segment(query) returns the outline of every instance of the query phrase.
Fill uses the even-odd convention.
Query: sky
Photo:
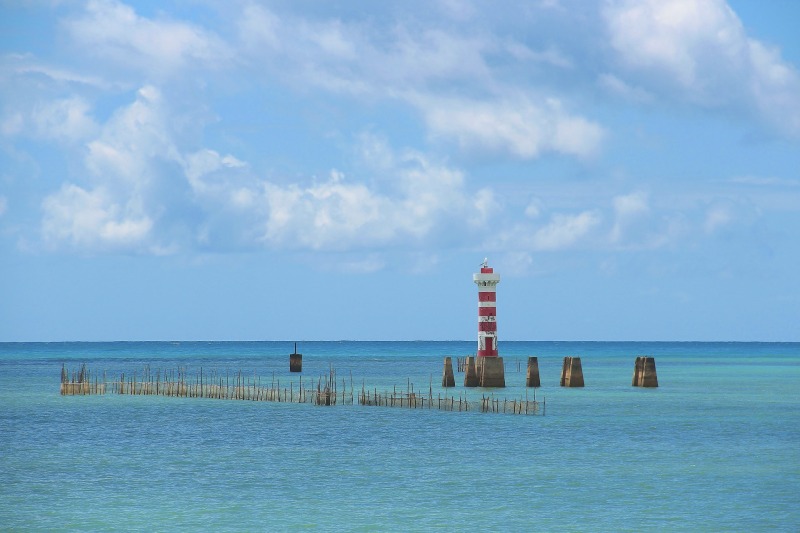
[[[789,0],[614,0],[323,2],[312,1],[196,0],[141,1],[0,0],[0,341],[209,340],[468,340],[477,338],[477,289],[471,279],[485,257],[501,278],[497,296],[499,352],[504,340],[800,341],[800,2]]]

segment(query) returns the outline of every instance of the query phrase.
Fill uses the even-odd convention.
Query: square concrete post
[[[540,387],[540,379],[538,363],[538,357],[528,357],[527,371],[526,376],[526,387]]]
[[[455,382],[453,370],[451,357],[447,356],[444,360],[444,364],[442,382],[442,387],[448,388],[455,386]]]

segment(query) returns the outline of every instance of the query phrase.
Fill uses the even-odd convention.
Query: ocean
[[[499,398],[524,398],[526,357],[538,356],[542,384],[535,395],[546,402],[545,415],[534,416],[344,405],[334,406],[127,395],[62,396],[58,393],[62,364],[76,371],[81,364],[109,375],[185,367],[189,371],[241,372],[297,387],[298,375],[289,373],[288,356],[295,346],[288,342],[0,343],[0,530],[9,531],[201,531],[417,531],[426,530],[565,531],[800,531],[800,343],[590,342],[501,342],[499,347],[506,364],[506,388],[492,391]],[[305,384],[335,369],[338,378],[377,391],[408,388],[440,395],[443,358],[474,354],[476,342],[299,342]],[[655,356],[659,388],[646,389],[631,387],[635,356]],[[585,388],[559,388],[561,364],[567,354],[582,357]],[[463,373],[457,373],[454,394],[480,398],[488,390],[463,388]]]

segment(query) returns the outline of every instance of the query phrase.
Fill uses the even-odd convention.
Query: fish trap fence
[[[191,375],[183,368],[165,371],[158,370],[154,372],[147,368],[140,374],[136,372],[127,376],[123,373],[116,377],[109,379],[105,373],[92,372],[84,365],[77,371],[71,372],[63,365],[61,375],[60,394],[65,396],[114,394],[119,395],[134,395],[296,403],[307,403],[324,406],[355,405],[420,409],[434,409],[444,411],[468,411],[530,415],[545,414],[546,405],[544,401],[521,399],[498,398],[493,395],[483,396],[479,399],[469,399],[466,395],[460,396],[438,394],[434,396],[431,387],[427,394],[416,392],[409,380],[409,389],[405,391],[396,390],[383,392],[367,389],[362,385],[361,391],[355,396],[351,375],[349,388],[346,379],[339,381],[334,370],[316,380],[316,387],[303,386],[302,377],[298,385],[292,382],[282,387],[279,380],[273,379],[269,385],[262,385],[260,377],[239,372],[221,374],[215,371],[209,373],[202,370]]]
[[[401,392],[383,392],[362,390],[358,397],[358,404],[367,406],[392,407],[414,409],[433,409],[445,411],[469,411],[528,415],[545,414],[545,402],[536,400],[497,398],[490,396],[484,396],[478,400],[471,400],[464,396],[422,395],[417,393]]]
[[[84,364],[79,371],[71,372],[62,366],[60,394],[65,396],[114,394],[123,395],[145,395],[192,398],[299,403],[308,403],[327,406],[343,404],[353,404],[355,399],[352,387],[348,387],[344,379],[340,386],[333,371],[327,376],[318,380],[316,387],[304,387],[301,378],[299,384],[290,382],[288,386],[281,387],[280,380],[272,382],[269,386],[261,384],[261,377],[247,375],[241,372],[221,374],[214,372],[204,374],[202,370],[190,376],[184,369],[151,372],[148,368],[141,375],[135,373],[126,377],[124,373],[109,380],[105,374],[92,373]]]

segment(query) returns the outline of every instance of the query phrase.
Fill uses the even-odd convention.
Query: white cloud
[[[98,126],[90,115],[91,105],[84,99],[77,96],[66,98],[57,98],[49,100],[41,100],[33,102],[14,102],[13,106],[7,106],[0,130],[6,136],[24,135],[32,138],[68,142],[80,142],[89,138],[97,133]],[[15,109],[10,112],[9,107]]]
[[[555,152],[582,157],[592,156],[598,151],[606,132],[601,126],[582,117],[565,112],[560,102],[551,98],[538,104],[525,97],[487,101],[473,101],[453,99],[423,98],[417,99],[429,128],[434,136],[455,140],[466,151],[508,154],[524,159],[535,158],[546,152]]]
[[[567,79],[641,103],[652,103],[667,93],[706,106],[750,106],[767,116],[784,108],[789,129],[794,128],[797,74],[774,50],[747,37],[734,13],[723,2],[608,2],[604,14],[619,63],[586,70],[580,49],[585,43],[532,38],[523,44],[473,17],[468,31],[458,26],[434,25],[423,19],[319,19],[270,10],[255,3],[237,4],[236,51],[210,30],[160,14],[147,18],[119,1],[93,1],[63,25],[79,52],[110,60],[146,73],[136,79],[157,80],[142,86],[133,100],[104,118],[118,91],[92,100],[97,91],[120,88],[69,68],[32,67],[23,73],[69,89],[21,111],[8,104],[0,126],[7,136],[26,132],[72,142],[74,153],[83,153],[84,171],[54,185],[43,203],[42,233],[48,244],[90,248],[121,247],[138,250],[176,249],[180,246],[356,251],[396,246],[418,251],[434,242],[461,245],[488,240],[486,227],[496,230],[498,251],[517,253],[522,270],[530,267],[528,252],[604,246],[613,249],[661,245],[679,234],[683,214],[696,234],[711,235],[732,221],[733,211],[703,207],[669,212],[641,192],[565,201],[524,196],[520,204],[491,188],[475,189],[466,173],[449,163],[446,155],[433,156],[423,150],[395,150],[378,136],[359,135],[355,165],[316,159],[311,166],[330,175],[294,177],[269,168],[270,161],[240,160],[236,147],[256,142],[271,143],[283,118],[296,118],[295,109],[271,115],[270,102],[281,102],[289,83],[292,102],[312,102],[314,122],[330,108],[335,111],[320,121],[336,141],[315,154],[346,144],[352,123],[375,120],[368,128],[397,135],[399,145],[414,145],[419,124],[403,116],[403,129],[383,125],[385,105],[394,118],[411,110],[437,149],[459,148],[465,153],[531,161],[549,153],[588,159],[601,151],[608,131],[557,88]],[[187,68],[215,69],[231,62],[237,69],[233,81],[196,76],[211,87],[203,104],[178,102],[174,85]],[[241,89],[264,117],[257,137],[238,128],[251,117],[232,114],[214,98],[239,82],[241,73],[254,85]],[[538,174],[514,162],[504,183]],[[354,121],[335,122],[356,101],[367,110]],[[220,125],[212,132],[202,131],[205,124],[218,119]],[[380,259],[355,268],[380,268]],[[556,73],[555,81],[542,81],[546,72]],[[108,63],[97,61],[105,74]]]
[[[181,158],[172,140],[160,92],[152,86],[145,86],[138,91],[134,102],[117,110],[101,128],[98,137],[88,142],[85,160],[87,174],[83,177],[93,185],[87,187],[72,183],[64,183],[60,190],[46,197],[42,204],[43,211],[42,232],[44,240],[54,248],[61,242],[73,247],[90,249],[125,248],[140,250],[155,249],[154,232],[158,218],[169,198],[161,197],[155,192],[163,177],[160,167],[164,162],[180,163]]]
[[[612,45],[629,77],[637,80],[634,84],[662,94],[676,93],[679,98],[708,107],[743,110],[754,113],[784,132],[794,135],[800,134],[800,73],[783,60],[777,50],[747,36],[742,23],[724,0],[610,0],[604,11]],[[617,79],[617,89],[632,86],[616,78],[606,78],[606,85],[614,86]]]
[[[552,45],[539,52],[519,42],[501,39],[486,33],[461,34],[436,28],[397,23],[388,30],[355,23],[346,24],[338,20],[313,22],[285,16],[281,18],[265,8],[250,4],[245,8],[240,27],[242,42],[251,48],[253,63],[264,64],[279,75],[305,87],[310,84],[333,92],[405,102],[420,112],[433,137],[454,140],[461,148],[528,159],[550,152],[581,157],[593,156],[598,151],[606,133],[600,125],[576,113],[568,111],[559,98],[534,97],[500,66],[495,66],[499,57],[518,65],[530,62],[544,63],[562,70],[573,67],[571,60]]]
[[[595,210],[588,210],[575,215],[557,214],[553,215],[549,223],[535,232],[532,243],[535,250],[556,250],[569,248],[588,235],[592,229],[596,228],[600,223],[602,218],[599,212]]]
[[[98,188],[90,191],[72,184],[65,184],[59,191],[47,197],[43,202],[44,217],[42,224],[42,231],[45,242],[51,245],[56,246],[66,243],[78,248],[113,248],[137,246],[147,237],[153,226],[153,221],[139,209],[135,201],[124,204],[117,203],[113,196],[106,189]]]
[[[131,105],[118,109],[103,127],[100,136],[89,143],[86,164],[92,174],[107,184],[113,182],[135,189],[144,186],[154,178],[157,172],[152,166],[159,160],[166,161],[181,162],[181,157],[174,143],[169,122],[168,112],[164,107],[160,91],[152,86],[143,86],[137,93],[136,99]]]
[[[195,194],[210,194],[220,192],[232,185],[225,175],[220,182],[214,181],[214,174],[221,170],[246,168],[247,165],[230,154],[223,156],[211,149],[204,149],[187,155],[182,158],[184,172]],[[243,206],[249,203],[248,192],[241,190],[227,191],[234,203]]]
[[[40,137],[77,141],[88,138],[96,133],[98,127],[94,120],[89,116],[90,104],[78,96],[44,103],[35,107],[30,116],[36,132]]]
[[[179,135],[171,125],[179,121],[157,88],[147,85],[139,90],[134,101],[114,112],[95,138],[87,143],[84,180],[90,184],[66,183],[43,201],[42,236],[48,245],[101,250],[125,248],[147,252],[195,247],[212,248],[261,247],[304,250],[360,250],[391,245],[415,247],[421,243],[452,238],[448,230],[481,231],[482,224],[499,208],[491,189],[467,192],[462,173],[413,150],[395,152],[383,140],[367,135],[362,137],[367,166],[379,174],[371,181],[352,180],[334,168],[326,179],[286,184],[256,177],[247,163],[232,155],[205,148],[184,153],[178,143]]]
[[[89,0],[84,15],[67,20],[64,25],[74,41],[93,54],[113,61],[123,68],[134,67],[164,75],[176,75],[175,70],[199,62],[206,67],[226,65],[232,58],[232,52],[227,44],[214,34],[192,24],[164,19],[154,20],[139,16],[132,7],[113,0]]]
[[[9,71],[18,76],[26,76],[30,77],[39,76],[44,76],[54,82],[60,84],[69,84],[75,86],[83,86],[97,88],[103,90],[108,90],[116,87],[114,84],[109,83],[100,76],[90,75],[77,72],[64,67],[45,64],[38,61],[30,55],[9,54],[2,58],[4,63],[9,67]]]
[[[246,4],[243,9],[238,21],[238,29],[240,38],[247,48],[254,50],[261,48],[263,50],[265,46],[269,49],[278,49],[281,45],[281,38],[279,34],[281,30],[281,22],[277,15],[263,7],[251,2]]]
[[[613,204],[615,220],[610,237],[612,243],[620,243],[626,235],[632,230],[641,229],[641,219],[650,212],[650,208],[647,195],[641,192],[636,192],[626,195],[617,196],[613,198]]]
[[[691,91],[697,91],[700,97],[704,91],[703,80],[704,75],[702,62],[712,58],[728,63],[742,52],[741,47],[744,36],[741,24],[731,9],[721,0],[661,0],[629,1],[609,2],[606,15],[611,33],[612,44],[625,62],[632,66],[647,69],[654,68],[666,70],[678,84]]]
[[[391,219],[392,205],[388,198],[375,195],[363,184],[346,184],[333,179],[306,188],[295,185],[283,187],[267,182],[263,183],[263,198],[267,206],[263,239],[270,246],[298,248],[346,250],[357,242],[366,245],[382,243],[390,239],[399,228]]]
[[[391,195],[358,182],[351,183],[339,172],[333,171],[327,180],[306,186],[295,184],[284,186],[264,181],[254,204],[264,206],[263,215],[264,224],[263,241],[272,247],[307,248],[317,250],[346,250],[388,245],[414,245],[432,238],[444,227],[455,224],[478,226],[492,213],[496,206],[491,191],[481,190],[471,196],[464,190],[463,177],[460,172],[432,162],[426,156],[410,150],[398,155],[383,147],[380,151],[394,166],[383,171],[391,173]]]

